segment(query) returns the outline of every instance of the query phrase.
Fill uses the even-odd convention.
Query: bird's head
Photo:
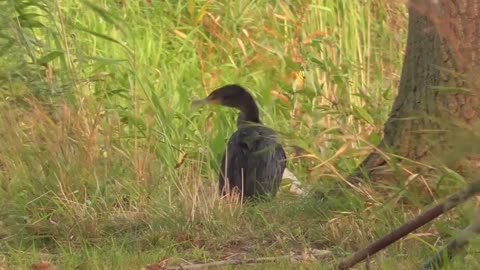
[[[208,104],[217,104],[234,108],[241,110],[237,120],[237,125],[239,126],[246,122],[250,122],[261,123],[259,119],[259,111],[257,106],[253,98],[249,92],[242,87],[238,85],[234,84],[229,84],[231,85],[226,85],[213,91],[207,98],[201,100],[197,100],[192,102],[192,106],[195,107],[202,106]]]
[[[229,84],[231,85],[226,85],[213,91],[207,98],[193,101],[192,104],[195,107],[204,105],[209,104],[217,104],[221,105],[235,108],[239,109],[243,108],[247,104],[255,103],[253,97],[242,87],[238,85],[234,84]]]

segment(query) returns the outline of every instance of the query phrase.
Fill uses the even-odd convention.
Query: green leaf
[[[130,98],[129,94],[128,96],[128,91],[125,89],[116,89],[112,90],[103,92],[104,96],[113,97],[117,96],[118,97],[126,99],[124,100],[129,100]]]
[[[33,19],[39,17],[44,17],[44,15],[36,13],[25,13],[23,14],[18,16],[18,19],[22,21],[25,21]]]
[[[129,60],[125,59],[117,59],[101,57],[93,56],[84,56],[81,58],[96,61],[97,63],[106,64],[113,64],[121,62],[125,62]]]
[[[129,52],[131,51],[125,45],[113,38],[101,33],[95,32],[83,27],[77,26],[76,27],[77,30],[91,34],[99,38],[107,40],[112,42],[118,44],[127,50]]]
[[[106,10],[99,6],[95,5],[95,4],[88,1],[82,1],[83,4],[87,6],[93,11],[97,14],[104,20],[109,23],[110,23],[117,26],[116,21],[118,21],[118,18],[115,17],[113,13],[110,13]]]
[[[37,63],[44,65],[42,64],[47,64],[47,63],[52,61],[58,57],[63,56],[63,52],[59,51],[54,51],[45,55],[36,61],[39,62]]]
[[[353,112],[353,113],[356,117],[361,119],[367,122],[368,123],[373,125],[374,124],[374,120],[373,118],[367,111],[360,107],[354,107]]]
[[[39,28],[46,27],[41,22],[34,20],[23,20],[19,19],[20,24],[22,27],[33,28]]]
[[[461,182],[465,182],[465,179],[458,173],[445,166],[443,168],[448,176],[449,176],[457,181]]]
[[[381,136],[378,136],[380,135],[374,132],[373,133],[372,132],[368,138],[368,141],[374,145],[376,145],[380,144],[381,140],[382,140]]]

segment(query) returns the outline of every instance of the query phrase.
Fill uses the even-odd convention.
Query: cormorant
[[[259,110],[251,94],[241,86],[234,84],[230,84],[214,90],[207,98],[200,100],[193,101],[191,105],[196,106],[208,104],[218,104],[238,109],[240,113],[237,120],[237,125],[238,129],[229,139],[228,144],[221,161],[221,170],[219,176],[219,189],[222,196],[230,193],[237,189],[242,194],[245,199],[256,197],[275,196],[279,188],[286,165],[286,156],[283,148],[277,141],[277,136],[276,132],[262,124],[259,118]]]

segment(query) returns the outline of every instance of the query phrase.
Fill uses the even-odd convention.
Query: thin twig
[[[450,196],[445,202],[441,203],[400,227],[386,236],[376,241],[365,248],[355,253],[349,258],[341,262],[338,266],[339,270],[349,269],[358,263],[387,247],[401,238],[420,227],[472,197],[474,195],[480,192],[480,181],[476,181],[472,183],[465,189]]]

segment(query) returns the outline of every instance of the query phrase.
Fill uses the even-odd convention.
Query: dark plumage
[[[263,125],[259,119],[259,110],[252,96],[242,87],[238,85],[233,84],[222,87],[212,92],[206,99],[194,101],[192,105],[215,104],[219,104],[238,109],[240,112],[237,121],[238,130],[232,135],[228,142],[227,147],[222,159],[219,180],[219,188],[222,195],[237,189],[242,193],[244,198],[264,196],[275,196],[279,188],[286,165],[286,156],[282,147],[277,141],[277,134],[271,129]],[[230,185],[226,185],[226,178]]]

